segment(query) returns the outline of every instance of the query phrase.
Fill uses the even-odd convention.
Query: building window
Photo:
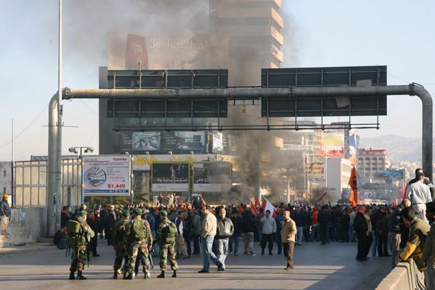
[[[5,178],[7,173],[5,169],[3,172],[3,175]]]
[[[7,193],[6,192],[6,187],[3,187],[3,194]]]

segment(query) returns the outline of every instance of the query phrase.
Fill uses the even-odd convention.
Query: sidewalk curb
[[[42,251],[55,250],[56,248],[54,245],[50,247],[50,244],[44,244],[42,245],[33,247],[21,246],[8,247],[4,248],[0,248],[0,256],[4,256],[20,254],[25,253],[39,252]]]

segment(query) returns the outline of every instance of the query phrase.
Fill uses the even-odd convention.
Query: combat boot
[[[162,271],[160,275],[157,276],[157,278],[165,278],[165,271]]]
[[[119,271],[115,270],[114,271],[113,279],[117,279],[118,277],[118,272]]]
[[[132,280],[133,278],[133,273],[128,273],[128,275],[123,278],[127,280]]]
[[[82,271],[78,271],[77,279],[82,280],[86,280],[87,278],[82,275]]]
[[[175,278],[177,277],[177,270],[174,270],[173,273],[172,277]]]
[[[74,271],[70,271],[69,281],[70,280],[75,280],[76,278],[75,279],[75,275]]]

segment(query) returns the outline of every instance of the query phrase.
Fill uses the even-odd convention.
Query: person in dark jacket
[[[113,230],[115,226],[116,222],[116,217],[114,211],[114,206],[111,206],[108,211],[105,223],[105,235],[108,245],[112,245],[113,243]]]
[[[95,212],[90,212],[87,221],[88,224],[95,233],[97,233],[100,231],[100,222],[99,218],[96,217]],[[99,257],[100,256],[97,252],[98,237],[97,234],[95,234],[95,236],[91,239],[90,244],[90,250],[92,251],[92,255],[95,257]]]
[[[216,249],[216,255],[218,259],[222,264],[222,267],[218,270],[225,271],[226,266],[225,261],[228,254],[229,243],[229,239],[234,233],[234,226],[230,218],[226,217],[226,211],[223,207],[219,211],[217,222],[217,232],[215,237]]]
[[[69,206],[64,206],[61,212],[61,228],[67,226],[68,221],[71,217],[71,214],[69,210]]]
[[[341,217],[341,216],[339,209],[335,205],[330,213],[330,240],[333,241],[337,241],[339,238],[339,221]]]
[[[242,218],[239,214],[237,210],[238,209],[236,209],[232,211],[232,213],[231,220],[234,226],[234,232],[231,238],[230,237],[230,242],[229,247],[231,253],[232,251],[236,257],[238,254],[238,247],[239,241],[241,234],[242,222]]]
[[[281,232],[282,227],[284,219],[283,212],[284,214],[284,206],[280,206],[277,211],[276,218],[275,217],[276,227],[276,232],[279,233]],[[283,247],[282,244],[281,236],[282,235],[278,234],[274,236],[276,237],[277,249],[278,255],[281,255]]]
[[[2,199],[0,202],[0,207],[1,227],[2,231],[1,233],[2,235],[7,236],[10,234],[7,232],[8,222],[11,215],[11,212],[8,201],[8,194],[3,194]]]
[[[388,218],[387,211],[386,209],[382,209],[380,214],[376,223],[377,224],[376,229],[377,229],[376,236],[378,243],[377,242],[379,258],[380,257],[384,257],[382,256],[389,257],[390,256],[388,252],[388,234],[389,230],[388,223]]]
[[[67,246],[67,229],[65,225],[64,227],[63,227],[55,233],[55,235],[53,239],[53,244],[59,249],[65,249]]]
[[[303,239],[303,235],[304,231],[303,231],[306,226],[307,221],[306,214],[301,210],[301,206],[297,204],[295,211],[291,214],[291,218],[296,224],[297,229],[296,240],[295,246],[301,246],[301,243]]]
[[[320,233],[321,245],[326,245],[327,241],[328,227],[330,220],[330,214],[328,210],[328,206],[327,205],[323,205],[325,206],[322,206],[321,210],[318,216],[318,220],[320,227]]]
[[[255,254],[253,250],[254,237],[254,233],[256,229],[256,225],[255,218],[252,213],[251,210],[247,209],[243,212],[242,219],[242,231],[244,242],[244,254],[249,254],[253,256],[255,256]]]
[[[355,217],[354,224],[353,226],[357,236],[358,242],[358,250],[356,258],[357,261],[364,261],[368,259],[367,257],[368,249],[367,249],[369,244],[368,239],[369,232],[368,231],[368,225],[366,219],[364,215],[364,211],[366,210],[364,206],[360,206],[357,213]]]
[[[341,235],[340,240],[343,242],[347,242],[347,244],[350,240],[349,235],[350,217],[350,216],[347,209],[344,209],[340,220],[340,227]]]

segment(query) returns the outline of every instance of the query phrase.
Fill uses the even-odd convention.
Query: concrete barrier
[[[4,235],[0,240],[0,248],[9,246],[20,245],[37,242],[41,238],[45,236],[46,230],[46,215],[47,215],[45,207],[33,207],[29,208],[11,208],[11,217],[9,221],[8,230],[9,236],[5,237]]]
[[[424,289],[424,274],[419,271],[416,265],[412,259],[409,263],[399,263],[394,270],[391,271],[381,282],[376,289],[379,290],[407,290]]]

